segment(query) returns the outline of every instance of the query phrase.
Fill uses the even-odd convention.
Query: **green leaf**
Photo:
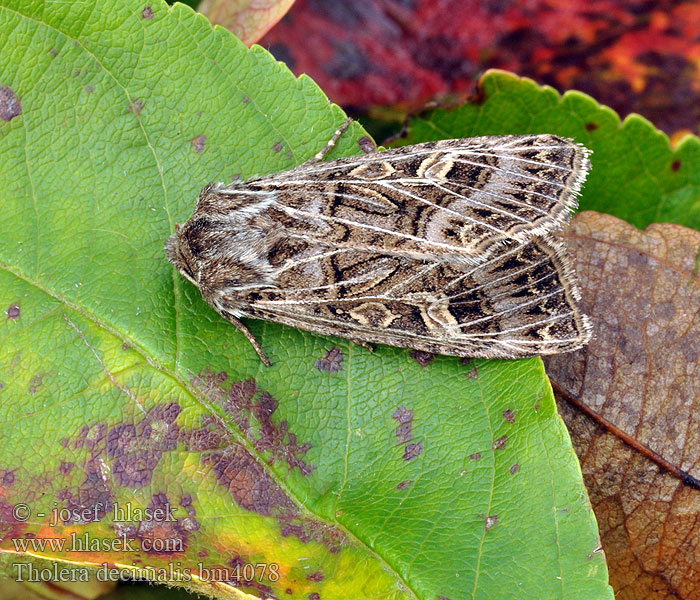
[[[641,116],[632,114],[621,123],[616,113],[580,91],[568,91],[563,96],[553,89],[503,71],[491,70],[480,80],[478,98],[454,110],[434,110],[411,120],[408,137],[401,141],[401,145],[436,139],[491,135],[534,133],[554,133],[574,139],[594,151],[591,158],[592,168],[586,181],[580,204],[580,210],[594,210],[615,215],[642,229],[654,222],[670,222],[700,229],[700,140],[695,136],[687,135],[673,150],[666,135]]]
[[[66,539],[64,551],[29,547],[32,556],[48,557],[71,569],[86,567],[155,568],[146,574],[160,582],[179,574],[187,587],[222,597],[239,597],[239,589],[261,597],[296,598],[612,598],[594,520],[568,436],[558,416],[540,360],[506,361],[413,360],[407,351],[380,346],[373,354],[348,342],[259,322],[250,325],[275,364],[264,368],[243,336],[216,314],[164,259],[163,242],[190,213],[202,184],[287,169],[319,151],[344,116],[306,76],[298,79],[260,47],[249,49],[184,6],[155,1],[88,0],[72,3],[0,0],[0,98],[0,188],[4,204],[0,222],[0,531],[6,571],[16,578],[16,565],[33,560],[16,540]],[[356,124],[342,138],[333,156],[357,154],[362,131]],[[84,543],[131,540],[134,547],[86,548]],[[168,520],[149,521],[137,512],[147,508],[164,510]],[[213,568],[228,569],[226,582],[212,583]]]

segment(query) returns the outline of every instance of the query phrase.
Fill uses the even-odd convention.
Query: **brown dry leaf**
[[[248,46],[256,42],[283,17],[292,5],[295,0],[203,0],[197,10],[208,17],[212,23],[222,25],[231,31]]]
[[[700,493],[660,467],[588,417],[565,399],[574,397],[654,453],[700,480],[700,279],[697,274],[700,243],[700,232],[672,224],[653,224],[643,232],[616,217],[586,211],[574,219],[565,239],[576,259],[576,269],[581,281],[584,311],[593,319],[594,339],[584,351],[546,358],[545,365],[557,393],[560,411],[569,428],[599,524],[602,544],[608,559],[610,578],[618,600],[673,598],[700,599]]]

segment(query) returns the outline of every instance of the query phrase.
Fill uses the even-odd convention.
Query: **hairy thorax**
[[[280,237],[281,233],[272,220],[264,214],[264,210],[274,198],[274,193],[225,196],[218,195],[216,186],[207,186],[202,192],[193,215],[180,227],[168,242],[168,256],[183,275],[198,286],[207,301],[214,303],[223,295],[234,299],[242,290],[257,287],[275,286],[272,268],[269,261],[270,250]]]

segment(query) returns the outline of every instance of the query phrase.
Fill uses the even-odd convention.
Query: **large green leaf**
[[[621,121],[615,112],[583,93],[571,91],[561,95],[554,89],[503,71],[491,70],[480,81],[478,98],[454,110],[434,110],[411,120],[408,136],[400,143],[405,144],[428,140],[486,135],[533,133],[554,133],[575,139],[593,151],[591,158],[592,168],[586,182],[580,205],[580,210],[594,210],[615,215],[642,229],[654,222],[672,222],[700,229],[700,142],[697,136],[687,135],[675,149],[671,148],[668,137],[640,115],[633,114]]]
[[[307,77],[297,79],[260,47],[250,49],[182,5],[128,0],[69,2],[2,0],[0,4],[0,131],[2,213],[0,219],[0,513],[1,547],[9,576],[35,555],[81,566],[157,567],[154,579],[168,579],[175,572],[220,567],[245,576],[247,565],[267,565],[263,579],[215,584],[196,576],[188,586],[224,597],[237,597],[239,587],[254,595],[296,598],[611,598],[595,524],[576,461],[539,359],[511,361],[414,360],[407,351],[380,346],[374,354],[347,342],[259,322],[250,324],[275,364],[264,368],[242,335],[214,313],[163,258],[163,242],[192,209],[198,190],[206,182],[281,170],[297,164],[320,149],[344,116]],[[69,539],[73,533],[107,541],[121,535],[134,540],[134,549],[80,551]],[[114,510],[164,507],[170,502],[174,520],[155,524]],[[74,551],[22,550],[17,539],[65,538]],[[363,131],[353,125],[332,155],[356,154]],[[51,525],[52,508],[89,511]],[[147,551],[154,540],[171,544],[167,551]]]

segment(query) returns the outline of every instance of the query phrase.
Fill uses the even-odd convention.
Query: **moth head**
[[[173,264],[183,276],[195,285],[199,285],[198,280],[198,274],[195,269],[196,263],[195,258],[188,243],[182,226],[176,224],[176,230],[175,234],[169,237],[165,244],[166,256],[169,262]]]
[[[240,223],[232,224],[231,216],[223,219],[197,212],[182,226],[176,226],[175,234],[170,237],[166,243],[166,256],[185,278],[197,286],[206,298],[215,297],[221,294],[234,294],[241,289],[247,289],[252,286],[274,284],[268,259],[269,246],[279,234],[270,232],[268,227],[261,227],[255,218],[248,218]]]

